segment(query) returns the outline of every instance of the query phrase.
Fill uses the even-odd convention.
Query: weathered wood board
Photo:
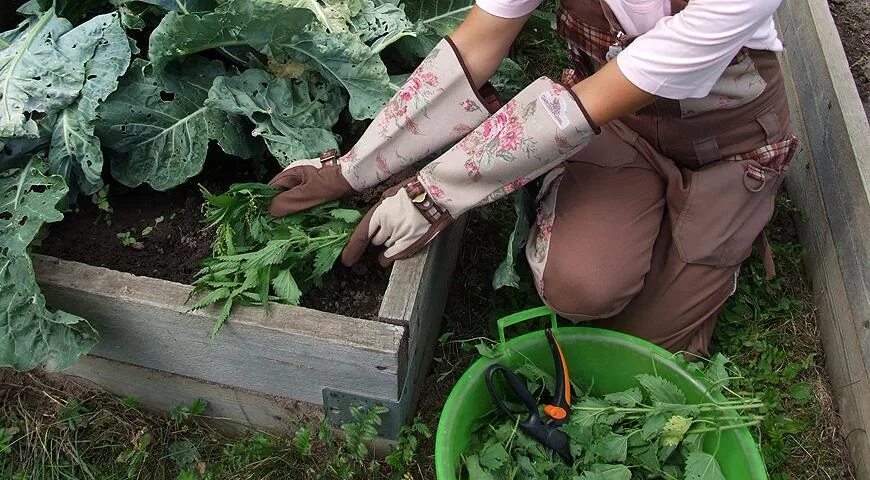
[[[278,434],[293,433],[293,426],[309,420],[322,418],[321,406],[274,396],[264,395],[241,389],[150,369],[103,358],[88,354],[63,374],[68,377],[74,377],[79,383],[111,392],[117,395],[134,397],[150,409],[168,411],[179,405],[188,405],[200,398],[209,401],[203,416],[227,433],[240,433],[247,429],[261,429]]]
[[[790,196],[806,216],[799,228],[802,242],[807,250],[806,262],[813,284],[827,367],[832,383],[857,479],[870,479],[870,377],[867,372],[870,361],[870,130],[837,31],[826,2],[815,0],[790,0],[783,3],[778,14],[778,26],[787,48],[782,59],[789,91],[794,129],[803,142],[786,182]]]
[[[49,306],[86,317],[101,334],[100,341],[88,357],[68,372],[117,393],[141,396],[144,405],[161,410],[190,401],[192,395],[200,395],[214,405],[216,415],[237,423],[275,430],[288,416],[288,405],[303,406],[306,411],[326,405],[326,413],[337,422],[347,418],[350,405],[380,403],[391,409],[384,420],[383,436],[392,437],[413,412],[419,395],[418,387],[427,372],[465,222],[458,222],[421,254],[395,264],[377,319],[361,319],[273,303],[268,308],[238,307],[215,339],[209,335],[217,314],[216,308],[189,312],[190,286],[34,254],[34,267]]]

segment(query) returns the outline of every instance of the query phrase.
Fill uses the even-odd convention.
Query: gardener
[[[749,256],[754,241],[760,238],[766,266],[773,266],[761,232],[774,210],[774,198],[797,142],[789,130],[789,114],[776,52],[782,49],[772,18],[780,0],[562,0],[557,31],[567,40],[575,67],[559,82],[543,76],[495,111],[487,83],[539,0],[479,0],[457,31],[439,43],[381,112],[354,147],[342,157],[328,153],[317,159],[294,162],[271,182],[285,190],[269,205],[273,215],[284,215],[376,185],[427,156],[449,149],[411,178],[390,189],[360,223],[341,257],[345,265],[357,262],[369,243],[386,247],[380,259],[385,264],[415,254],[462,213],[501,198],[542,175],[544,180],[537,201],[537,217],[525,250],[540,296],[563,317],[632,333],[671,349],[706,354],[719,310],[734,291],[740,264]]]

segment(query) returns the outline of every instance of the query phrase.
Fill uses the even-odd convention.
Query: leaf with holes
[[[85,76],[85,65],[68,61],[56,43],[72,27],[68,21],[55,16],[53,8],[42,14],[29,18],[26,29],[3,37],[11,40],[10,45],[0,51],[0,137],[39,137],[37,120],[47,114],[56,113],[73,102],[80,92]]]
[[[181,184],[202,170],[209,142],[216,139],[224,150],[238,154],[253,151],[255,147],[247,148],[242,142],[251,142],[251,137],[228,114],[205,105],[208,91],[216,78],[227,73],[222,63],[194,56],[172,65],[162,74],[156,76],[147,62],[137,59],[120,82],[119,87],[97,110],[96,131],[104,146],[118,154],[112,157],[111,174],[123,184],[134,187],[146,182],[156,190],[165,190]]]
[[[175,59],[206,50],[246,44],[282,64],[289,60],[309,66],[329,82],[343,87],[350,95],[349,108],[353,117],[359,119],[373,118],[388,100],[391,93],[387,71],[379,56],[353,32],[331,32],[313,26],[313,14],[309,9],[291,8],[278,3],[231,0],[219,6],[214,12],[205,15],[169,13],[152,33],[149,42],[149,56],[158,72]],[[264,24],[277,26],[274,28],[263,28]]]
[[[24,168],[7,170],[0,173],[0,304],[5,305],[0,314],[0,366],[8,366],[20,370],[26,370],[40,366],[52,371],[66,368],[73,364],[79,356],[92,348],[96,341],[96,333],[85,320],[61,311],[52,313],[45,307],[45,301],[36,282],[32,263],[25,250],[44,223],[58,221],[64,217],[54,206],[65,196],[67,189],[61,176],[45,174],[47,168],[43,158],[34,155]]]
[[[79,190],[87,196],[102,188],[103,158],[99,140],[94,134],[93,122],[98,104],[117,88],[119,78],[126,70],[130,63],[131,49],[124,30],[121,26],[119,13],[112,13],[95,17],[64,35],[57,44],[59,48],[72,62],[84,64],[86,75],[79,99],[59,115],[52,135],[49,159],[52,171],[64,176],[74,197]]]
[[[350,19],[350,23],[353,27],[354,32],[358,34],[362,41],[369,44],[375,52],[379,52],[388,46],[402,38],[416,35],[412,25],[404,11],[404,6],[389,1],[363,0],[361,9],[358,14]]]
[[[47,168],[44,159],[39,156],[33,156],[24,168],[7,170],[0,172],[0,250],[6,250],[13,256],[25,253],[28,246],[33,240],[44,223],[60,221],[63,217],[62,213],[56,209],[56,205],[63,199],[68,191],[62,177],[55,175],[46,175]]]

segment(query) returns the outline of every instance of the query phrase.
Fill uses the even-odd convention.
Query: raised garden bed
[[[211,339],[210,333],[218,313],[216,308],[191,311],[190,285],[202,259],[209,255],[215,231],[203,227],[201,208],[203,199],[196,184],[221,192],[234,180],[244,180],[253,174],[221,164],[191,183],[162,194],[146,188],[126,189],[120,186],[110,198],[113,211],[110,215],[83,201],[76,212],[51,227],[49,235],[36,250],[33,264],[49,306],[87,318],[102,337],[95,348],[64,374],[85,380],[116,394],[135,396],[147,407],[165,411],[201,398],[208,402],[207,414],[232,429],[252,427],[276,431],[287,429],[295,418],[326,414],[337,422],[348,419],[350,405],[380,403],[391,409],[384,417],[383,436],[392,438],[414,409],[421,381],[431,359],[464,223],[460,222],[422,254],[383,270],[371,257],[350,269],[337,264],[324,278],[324,284],[303,294],[301,307],[272,303],[267,307],[237,307],[219,334]],[[379,192],[373,191],[354,199],[354,206],[364,209]],[[137,238],[136,245],[123,245],[116,235],[125,231]],[[141,235],[143,227],[154,226],[147,236]]]
[[[793,164],[787,183],[790,196],[805,214],[800,225],[801,239],[807,250],[807,265],[813,284],[827,365],[843,424],[843,430],[855,469],[855,478],[870,479],[870,388],[870,300],[870,128],[827,3],[808,0],[795,0],[781,4],[778,24],[787,47],[783,58],[795,129],[802,140],[802,146]]]
[[[273,303],[267,309],[240,306],[216,338],[208,337],[217,313],[212,309],[190,312],[187,301],[191,286],[40,255],[33,256],[37,276],[49,305],[87,318],[102,335],[95,349],[65,374],[84,378],[115,394],[136,396],[147,406],[162,410],[200,398],[210,402],[206,414],[233,424],[275,430],[287,428],[289,419],[301,415],[316,415],[323,411],[336,422],[348,418],[351,405],[380,403],[391,409],[384,417],[382,435],[392,438],[412,411],[418,396],[418,385],[425,374],[438,331],[463,225],[459,223],[421,254],[395,264],[375,318],[360,318]]]

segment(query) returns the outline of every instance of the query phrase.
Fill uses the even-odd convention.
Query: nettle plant
[[[294,159],[311,158],[339,144],[332,130],[344,109],[357,121],[373,118],[404,77],[390,77],[381,56],[412,59],[421,57],[469,11],[472,1],[365,0],[31,0],[19,7],[20,24],[0,34],[0,305],[0,364],[22,370],[42,366],[50,370],[65,369],[96,343],[98,335],[84,318],[47,309],[34,275],[28,248],[45,224],[63,219],[63,211],[81,195],[93,196],[103,188],[108,175],[128,187],[146,185],[160,192],[183,184],[203,170],[209,143],[217,144],[225,153],[244,159],[267,154],[284,166]],[[213,269],[197,286],[219,291],[221,281],[236,287],[211,298],[225,302],[262,302],[268,298],[288,301],[298,297],[293,283],[275,267],[264,273],[249,257],[233,258],[229,250],[223,262],[245,262],[241,275],[222,279]],[[313,267],[305,281],[319,276],[327,259],[334,259],[337,247],[330,243]],[[330,229],[352,217],[346,212],[325,212]],[[258,272],[260,282],[252,289],[243,272]],[[264,284],[273,286],[271,293],[261,291]],[[314,232],[315,236],[329,237],[330,233]]]

